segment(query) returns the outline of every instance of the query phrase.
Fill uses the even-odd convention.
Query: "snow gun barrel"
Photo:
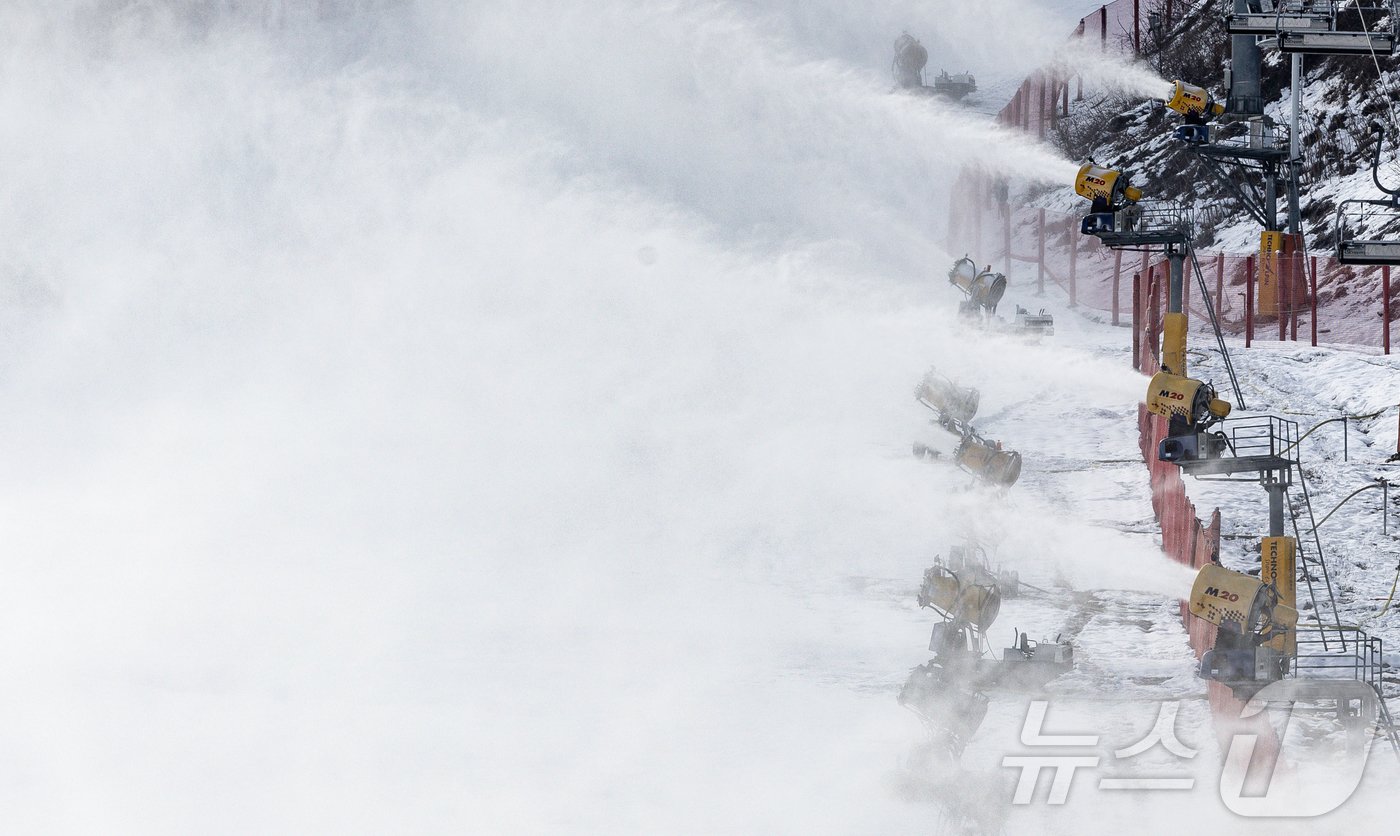
[[[1166,107],[1184,116],[1206,120],[1217,118],[1225,113],[1225,106],[1215,101],[1208,91],[1203,88],[1178,80],[1173,83],[1173,95],[1165,101]]]
[[[972,303],[989,311],[994,310],[1004,294],[1007,286],[1006,277],[1002,274],[993,272],[989,269],[980,270],[972,260],[966,256],[956,261],[948,274],[949,282],[965,294]]]

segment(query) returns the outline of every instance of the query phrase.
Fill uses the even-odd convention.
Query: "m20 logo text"
[[[1239,594],[1226,591],[1222,591],[1216,587],[1207,587],[1204,592],[1205,595],[1217,597],[1227,601],[1236,602],[1239,600]]]

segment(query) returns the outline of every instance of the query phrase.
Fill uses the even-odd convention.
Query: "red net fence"
[[[965,171],[954,189],[948,224],[949,253],[966,255],[1007,275],[1008,282],[1025,289],[1033,282],[1039,295],[1052,285],[1067,295],[1070,306],[1098,313],[1106,322],[1131,327],[1134,367],[1149,375],[1160,367],[1160,337],[1166,299],[1167,265],[1163,253],[1114,251],[1079,231],[1080,215],[1012,204],[1006,198],[1007,190],[992,178]],[[1388,269],[1347,267],[1322,254],[1195,252],[1188,261],[1184,303],[1194,330],[1211,328],[1207,299],[1223,332],[1242,337],[1246,343],[1303,339],[1313,343],[1337,343],[1389,352],[1393,293]],[[1188,496],[1178,466],[1158,460],[1157,448],[1167,431],[1167,421],[1139,406],[1139,442],[1150,477],[1153,508],[1162,532],[1162,549],[1171,559],[1194,568],[1219,560],[1221,517],[1217,508],[1205,525]],[[1082,97],[1082,81],[1042,71],[1026,79],[999,114],[997,120],[1043,139],[1068,112],[1071,92]],[[1178,8],[1171,0],[1119,0],[1082,19],[1074,36],[1098,38],[1104,49],[1141,52],[1155,13],[1168,22]],[[1239,720],[1244,705],[1227,687],[1212,681],[1207,685],[1213,713],[1225,724]],[[1216,627],[1190,615],[1183,600],[1180,614],[1197,657],[1214,646]],[[1255,757],[1260,763],[1276,759],[1280,742],[1270,728],[1255,728],[1259,737]]]
[[[1098,41],[1102,50],[1141,53],[1144,47],[1151,44],[1158,31],[1165,32],[1189,4],[1191,0],[1118,0],[1081,19],[1073,37]],[[998,123],[1017,127],[1043,140],[1059,118],[1068,115],[1071,92],[1078,98],[1083,97],[1083,80],[1077,77],[1049,72],[1037,72],[1026,79],[999,113],[997,119]]]
[[[1194,250],[1186,263],[1184,299],[1192,330],[1205,333],[1212,328],[1209,307],[1213,307],[1223,333],[1243,339],[1247,348],[1257,342],[1300,341],[1389,354],[1400,308],[1400,275],[1392,277],[1389,266],[1343,265],[1330,255],[1303,252],[1239,253]],[[1167,259],[1159,252],[1113,250],[1078,231],[1082,215],[975,199],[970,204],[956,203],[949,217],[949,252],[966,255],[1005,274],[1011,287],[1034,287],[1039,295],[1057,287],[1074,307],[1098,313],[1114,325],[1132,325],[1135,294],[1144,294],[1164,313]],[[956,189],[957,194],[986,195],[994,191],[991,183]]]

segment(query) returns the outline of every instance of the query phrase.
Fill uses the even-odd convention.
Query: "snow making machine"
[[[991,330],[1035,338],[1054,335],[1054,318],[1043,309],[1034,314],[1018,305],[1011,325],[996,315],[997,307],[1003,299],[1008,283],[1005,274],[994,272],[990,266],[981,269],[968,255],[956,260],[948,274],[949,283],[961,291],[966,298],[959,304],[959,314],[963,319]]]
[[[949,74],[945,69],[935,78],[933,87],[937,93],[955,101],[963,98],[977,89],[974,76],[968,72]]]
[[[1020,588],[1019,574],[1014,570],[1001,567],[993,567],[984,548],[974,542],[950,547],[946,565],[949,570],[964,578],[970,578],[973,584],[996,587],[1003,599],[1019,597]]]
[[[1162,370],[1150,379],[1146,402],[1148,411],[1169,418],[1168,435],[1159,443],[1158,460],[1180,464],[1217,459],[1228,449],[1228,438],[1221,432],[1210,432],[1211,427],[1230,414],[1232,405],[1218,397],[1215,388],[1208,383]]]
[[[1175,137],[1189,144],[1202,144],[1210,142],[1210,128],[1209,123],[1225,114],[1225,105],[1215,101],[1206,89],[1177,80],[1174,84],[1173,95],[1164,102],[1166,107],[1182,115],[1184,123],[1173,132]]]
[[[1017,481],[1021,472],[1022,460],[1018,452],[1004,449],[999,441],[988,440],[977,432],[971,423],[978,407],[979,395],[976,389],[960,386],[931,368],[915,388],[915,399],[935,414],[932,423],[957,437],[958,441],[951,456],[957,466],[988,484],[1008,488]],[[927,445],[917,442],[913,447],[914,454],[922,458],[939,458],[941,453]]]
[[[954,760],[958,758],[984,719],[990,698],[982,691],[981,650],[981,628],[995,620],[1000,607],[1000,596],[995,586],[966,583],[955,573],[941,565],[936,564],[925,572],[917,598],[920,607],[933,608],[944,619],[933,626],[929,643],[933,658],[912,670],[898,696],[899,703],[920,718],[930,738]]]
[[[961,387],[945,376],[937,372],[936,368],[930,368],[921,380],[915,391],[916,399],[930,409],[941,415],[945,415],[965,424],[972,421],[978,409],[980,396],[977,389],[969,387]]]
[[[919,607],[933,609],[943,619],[932,627],[928,648],[934,657],[912,670],[898,697],[900,703],[921,718],[931,738],[955,760],[984,719],[989,699],[984,690],[995,687],[1034,688],[1073,668],[1073,651],[1068,642],[1031,642],[1023,632],[1000,661],[984,653],[986,631],[1001,612],[1002,588],[1008,579],[990,574],[983,562],[961,549],[946,564],[939,560],[925,572],[917,597]]]
[[[993,272],[989,267],[981,270],[971,258],[965,256],[955,261],[948,274],[949,282],[963,293],[967,298],[959,305],[959,314],[965,317],[977,319],[989,318],[995,314],[996,308],[1005,293],[1007,282],[1005,275]]]
[[[924,84],[924,70],[928,61],[928,52],[918,40],[906,32],[897,39],[894,45],[895,53],[891,69],[896,89],[926,95],[941,95],[956,102],[977,89],[974,76],[967,72],[950,75],[945,69],[935,78],[932,86]]]
[[[1265,685],[1283,679],[1297,651],[1296,628],[1299,615],[1276,584],[1213,564],[1201,568],[1194,583],[1188,607],[1191,614],[1218,627],[1215,646],[1201,657],[1200,676],[1226,684],[1241,699],[1246,700]]]

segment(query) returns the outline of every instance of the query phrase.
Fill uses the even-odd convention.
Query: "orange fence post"
[[[1317,347],[1317,334],[1318,330],[1317,317],[1317,257],[1313,255],[1310,259],[1310,297],[1311,319],[1311,346]]]
[[[1246,282],[1245,305],[1245,348],[1250,347],[1253,339],[1253,306],[1254,284],[1254,275],[1255,261],[1253,255],[1246,257]]]
[[[1135,370],[1141,371],[1141,331],[1143,323],[1142,308],[1141,273],[1133,273],[1133,303],[1132,338],[1133,366]]]
[[[1037,295],[1044,295],[1045,251],[1046,236],[1045,223],[1045,209],[1041,207],[1038,211],[1038,252],[1037,261],[1038,265],[1037,286]]]
[[[1070,249],[1070,256],[1068,278],[1069,287],[1070,307],[1077,307],[1077,288],[1076,284],[1078,243],[1077,232],[1074,226],[1073,218],[1066,220]]]
[[[1296,250],[1293,255],[1293,263],[1290,278],[1290,304],[1291,312],[1290,339],[1295,342],[1297,341],[1298,320],[1300,304],[1300,288],[1306,280],[1302,252]]]
[[[981,257],[982,241],[982,211],[983,193],[981,189],[975,189],[973,197],[973,211],[974,215],[972,256],[974,261]]]
[[[1140,43],[1140,0],[1133,0],[1134,27],[1133,34],[1134,52],[1140,54],[1141,50]]]
[[[1003,234],[1004,242],[1005,265],[1004,274],[1009,281],[1011,276],[1012,254],[1011,217],[1013,211],[1009,203],[1003,204],[1004,212]]]
[[[1384,353],[1388,355],[1390,350],[1390,265],[1382,266],[1383,292],[1382,308],[1383,328],[1383,339]]]
[[[1217,290],[1215,302],[1217,317],[1223,318],[1223,281],[1225,256],[1223,252],[1216,255],[1216,290]]]

